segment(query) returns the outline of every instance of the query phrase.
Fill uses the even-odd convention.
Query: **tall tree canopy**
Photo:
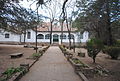
[[[114,33],[118,34],[119,33],[112,30],[120,29],[119,27],[120,27],[119,25],[120,21],[120,0],[82,0],[85,2],[80,1],[76,2],[78,3],[77,6],[79,8],[80,12],[78,16],[74,22],[74,25],[78,25],[78,27],[80,26],[82,28],[87,30],[95,37],[100,39],[104,41],[104,43],[108,45],[112,45],[113,43],[113,39],[115,39],[115,37]],[[115,24],[116,23],[118,24]]]
[[[1,7],[0,5],[0,28],[7,30],[13,31],[14,28],[16,31],[20,30],[18,31],[22,30],[35,27],[38,22],[38,17],[40,17],[43,15],[36,15],[38,14],[30,9],[27,9],[23,7],[22,7],[18,4],[18,0],[1,0],[0,3]]]

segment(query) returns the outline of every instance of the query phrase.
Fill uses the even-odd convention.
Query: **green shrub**
[[[104,50],[104,52],[111,56],[112,59],[117,59],[119,57],[120,53],[120,47],[109,46],[111,47],[106,47]]]
[[[7,76],[6,79],[11,77],[12,75],[13,74],[18,72],[23,71],[23,68],[19,67],[16,68],[13,67],[9,68],[2,74]]]
[[[87,42],[87,49],[88,55],[92,58],[94,63],[95,63],[95,59],[98,53],[102,50],[104,46],[102,41],[98,39],[93,38],[92,40],[91,38],[91,40]]]
[[[116,40],[114,44],[114,46],[119,47],[120,47],[120,40]]]
[[[82,67],[87,67],[87,65],[83,63],[83,62],[76,58],[72,58],[72,61],[76,64],[81,64]]]
[[[39,53],[33,53],[32,56],[33,58],[37,58],[41,56],[41,54]]]

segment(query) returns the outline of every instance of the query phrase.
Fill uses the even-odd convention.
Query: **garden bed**
[[[8,70],[8,68],[12,67],[10,68],[13,68],[20,67],[21,63],[22,65],[29,64],[29,68],[28,66],[27,69],[28,69],[38,60],[49,47],[48,45],[46,48],[46,46],[40,50],[45,51],[41,53],[41,52],[38,54],[33,53],[35,52],[33,49],[29,48],[25,48],[17,46],[13,47],[15,46],[2,46],[4,47],[0,47],[1,51],[0,51],[2,55],[0,55],[0,59],[1,58],[0,62],[2,66],[2,67],[0,65],[0,68],[4,67],[1,71],[1,75],[0,76],[1,76],[0,81],[5,81],[7,80],[2,80],[2,77],[4,79],[6,75],[3,74]],[[26,69],[25,70],[18,72],[13,72],[13,74],[10,74],[10,77],[5,78],[10,80],[7,81],[16,81],[16,79],[19,80],[17,79],[23,76],[23,75],[26,71]],[[15,53],[16,51],[20,52],[24,52],[24,56],[20,58],[14,59],[10,59],[9,55],[8,57],[9,53],[12,54],[10,53]],[[33,56],[34,59],[32,60],[25,59],[31,56]],[[4,66],[3,63],[7,65]],[[8,50],[9,48],[9,51],[4,51],[7,50]],[[6,61],[1,61],[4,60]],[[11,64],[12,61],[12,66]],[[9,75],[9,70],[8,73]],[[3,57],[5,58],[2,58]]]
[[[96,63],[93,63],[91,58],[87,55],[87,50],[83,48],[76,48],[76,53],[72,54],[79,59],[81,59],[79,60],[91,67],[91,69],[84,69],[80,71],[87,77],[89,81],[120,81],[120,76],[119,78],[120,72],[120,65],[119,67],[120,63],[120,60],[112,60],[110,56],[106,54],[102,54],[104,53],[100,52],[101,53],[97,55],[96,59]],[[85,57],[80,57],[78,56],[78,52],[80,52],[80,51],[84,53],[85,53]],[[68,51],[72,52],[71,50]]]

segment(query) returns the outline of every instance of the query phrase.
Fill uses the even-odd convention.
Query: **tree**
[[[98,53],[102,50],[104,45],[103,44],[101,40],[93,38],[92,40],[91,38],[91,40],[87,42],[87,51],[89,56],[93,59],[93,63],[97,62],[95,60],[95,59]]]
[[[1,1],[0,3],[3,5],[0,9],[1,13],[0,14],[0,21],[1,19],[0,24],[0,28],[7,30],[13,31],[11,30],[16,29],[14,30],[18,31],[22,33],[24,29],[28,29],[33,27],[31,24],[34,22],[36,22],[37,17],[35,12],[29,9],[26,9],[20,6],[20,5],[16,3],[6,2],[8,1],[4,2]]]
[[[96,0],[94,1],[90,1],[87,3],[85,3],[85,6],[82,6],[80,1],[78,1],[78,3],[77,7],[80,8],[81,12],[79,15],[77,20],[81,20],[81,16],[82,17],[86,18],[85,21],[82,22],[86,23],[83,28],[88,30],[88,31],[94,35],[94,37],[99,38],[104,41],[104,43],[108,45],[112,45],[114,43],[113,39],[114,40],[112,28],[112,22],[117,21],[118,21],[120,12],[119,11],[119,5],[120,1],[118,0]],[[82,12],[85,15],[81,15]],[[79,21],[78,23],[80,23]]]

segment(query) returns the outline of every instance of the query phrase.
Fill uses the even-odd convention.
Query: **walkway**
[[[28,73],[25,76],[24,75],[20,81],[82,81],[79,77],[79,76],[74,73],[74,69],[73,68],[66,59],[60,50],[59,47],[55,46],[51,46],[39,60],[40,61],[36,62],[34,66],[32,66],[32,67]]]

